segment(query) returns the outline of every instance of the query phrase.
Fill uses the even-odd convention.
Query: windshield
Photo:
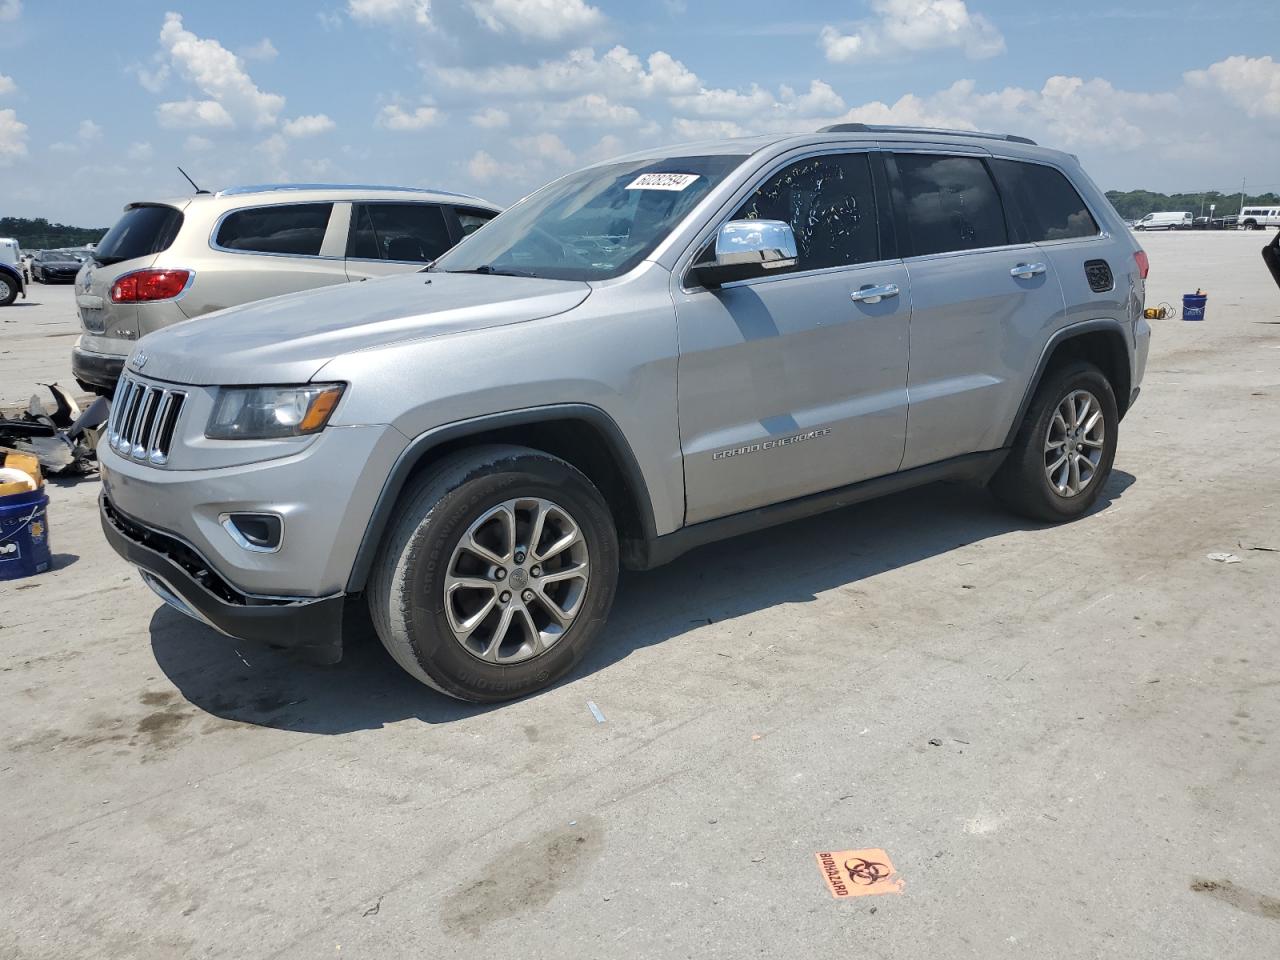
[[[163,251],[173,242],[183,221],[183,214],[174,208],[160,205],[142,205],[127,209],[119,220],[98,244],[93,256],[100,264],[111,264],[155,254]]]
[[[557,181],[520,202],[437,260],[432,271],[489,273],[573,280],[603,280],[620,276],[640,263],[705,195],[744,160],[744,156],[717,155],[642,160],[586,169]]]

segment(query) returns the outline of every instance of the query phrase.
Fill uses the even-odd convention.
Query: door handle
[[[884,299],[898,296],[900,291],[897,284],[890,283],[882,285],[871,285],[865,286],[851,293],[851,299],[855,302],[871,304],[877,303]]]
[[[1015,278],[1020,279],[1029,279],[1034,276],[1046,273],[1048,267],[1043,263],[1021,263],[1010,269],[1010,275]]]

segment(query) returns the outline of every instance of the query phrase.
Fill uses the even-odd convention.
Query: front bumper
[[[126,356],[95,353],[78,345],[72,348],[72,370],[75,378],[85,384],[107,391],[113,391],[122,372]]]
[[[346,599],[342,594],[318,598],[265,598],[246,595],[218,576],[193,548],[172,535],[143,526],[118,511],[103,492],[99,497],[101,525],[108,542],[119,555],[139,569],[148,585],[173,608],[233,638],[298,649],[317,662],[335,663],[341,658],[343,611]]]

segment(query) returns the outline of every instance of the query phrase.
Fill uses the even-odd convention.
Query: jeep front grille
[[[186,399],[186,393],[144,383],[123,375],[118,385],[109,423],[108,441],[111,448],[122,456],[156,465],[163,465],[167,462],[180,415]]]

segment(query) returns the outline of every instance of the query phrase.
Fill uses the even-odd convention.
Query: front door
[[[868,153],[826,153],[790,163],[764,179],[731,219],[776,219],[791,223],[796,236],[799,262],[786,273],[728,284],[716,291],[689,289],[676,297],[680,347],[678,387],[680,426],[686,481],[686,523],[695,523],[894,472],[901,461],[905,432],[910,294],[902,261],[882,258],[876,196]],[[863,289],[887,287],[884,296],[867,298]]]
[[[903,470],[1002,446],[1021,399],[1048,329],[1060,324],[1064,308],[1063,294],[1051,260],[1034,243],[1011,244],[999,195],[984,157],[929,153],[898,153],[889,162],[895,209],[899,210],[912,296],[908,425]]]

